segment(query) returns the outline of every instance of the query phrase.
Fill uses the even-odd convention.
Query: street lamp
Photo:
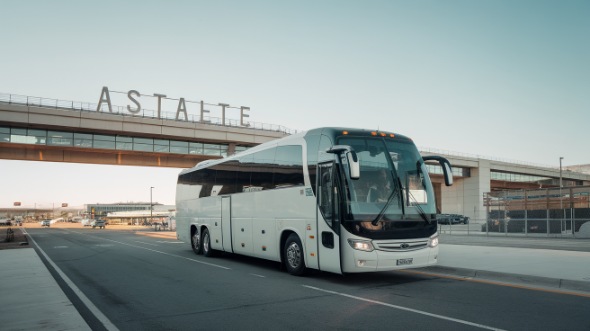
[[[565,157],[561,157],[559,158],[560,168],[560,173],[559,188],[560,204],[560,208],[562,211],[562,219],[561,224],[562,222],[561,228],[563,232],[564,226],[564,224],[563,224],[565,217],[565,211],[563,210],[563,206],[562,187],[563,186],[562,179],[562,161],[564,158]]]
[[[150,187],[150,223],[152,223],[153,219],[153,211],[152,196],[152,192],[154,187]]]

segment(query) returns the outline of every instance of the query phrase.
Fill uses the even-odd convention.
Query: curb
[[[153,237],[157,238],[173,240],[177,240],[176,233],[177,232],[172,232],[164,233],[157,231],[158,232],[150,231],[136,231],[135,233],[136,235]]]
[[[408,271],[433,275],[446,276],[452,276],[467,279],[476,279],[484,281],[491,281],[508,284],[534,288],[570,291],[576,294],[582,294],[586,296],[590,296],[590,281],[582,281],[563,279],[552,278],[537,276],[496,272],[483,270],[479,270],[439,266],[433,266],[424,268],[408,270]]]

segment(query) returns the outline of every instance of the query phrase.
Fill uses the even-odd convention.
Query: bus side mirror
[[[360,164],[357,155],[354,151],[349,151],[347,152],[346,153],[346,157],[347,157],[350,175],[350,178],[356,180],[360,178]]]
[[[452,168],[450,163],[446,158],[438,156],[427,156],[423,157],[424,162],[425,161],[434,160],[434,161],[438,161],[443,170],[444,179],[446,187],[447,186],[452,186],[453,184],[453,179]]]
[[[350,178],[356,180],[360,178],[360,164],[356,152],[352,150],[350,146],[342,145],[335,145],[325,152],[339,155],[339,157],[346,157],[347,162],[349,168]]]

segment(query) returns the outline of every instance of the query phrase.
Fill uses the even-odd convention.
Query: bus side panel
[[[176,228],[177,236],[179,240],[189,244],[191,243],[190,234],[190,226],[191,220],[189,207],[191,204],[195,204],[197,199],[185,200],[180,200],[180,199],[176,201],[177,214],[176,217]]]
[[[236,218],[232,220],[233,248],[234,252],[246,255],[252,255],[253,251],[252,238],[252,218]]]
[[[264,219],[257,219],[253,224],[253,255],[257,257],[278,261],[280,255],[280,251],[277,246],[275,221],[274,219],[262,218]]]
[[[261,206],[274,206],[271,208],[263,208],[260,212],[265,218],[270,220],[276,224],[276,237],[274,238],[276,247],[276,260],[279,261],[281,252],[281,236],[284,231],[291,231],[296,233],[299,237],[303,246],[305,255],[304,255],[306,266],[309,268],[318,269],[317,241],[315,225],[315,211],[316,209],[315,198],[310,187],[301,186],[293,187],[274,190],[268,197],[262,197]]]

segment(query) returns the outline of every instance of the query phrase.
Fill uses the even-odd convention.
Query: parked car
[[[436,217],[438,224],[468,224],[469,222],[469,217],[463,215],[455,214],[437,214]]]
[[[45,226],[50,227],[51,223],[51,221],[49,220],[45,220],[41,221],[41,226]]]
[[[103,220],[96,220],[92,221],[91,225],[93,229],[97,227],[101,229],[104,229],[106,226],[106,222]]]

